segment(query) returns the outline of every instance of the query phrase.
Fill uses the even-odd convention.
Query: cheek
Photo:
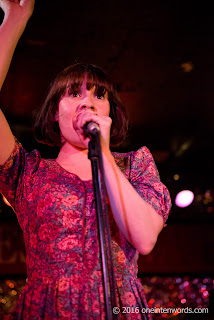
[[[63,124],[67,126],[71,125],[74,114],[72,111],[72,109],[69,102],[65,100],[62,100],[59,105],[58,116],[58,118],[59,124]]]
[[[100,108],[101,112],[101,115],[105,116],[109,116],[110,114],[110,106],[109,102],[106,102],[105,105]]]

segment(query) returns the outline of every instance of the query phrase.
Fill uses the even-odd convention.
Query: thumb
[[[32,14],[34,9],[35,1],[36,0],[15,0],[16,3],[19,3],[22,8],[26,11],[27,11]]]

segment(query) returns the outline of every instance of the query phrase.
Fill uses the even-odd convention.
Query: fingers
[[[102,150],[109,150],[110,140],[110,132],[112,120],[110,117],[106,116],[100,116],[89,110],[88,111],[82,112],[78,114],[76,118],[73,123],[74,128],[79,136],[81,136],[83,140],[87,138],[88,136],[85,132],[85,131],[84,127],[87,122],[94,122],[98,124],[100,129],[100,138],[101,146]]]
[[[0,6],[3,10],[8,8],[9,7],[14,5],[15,4],[19,4],[20,1],[18,0],[0,0]]]
[[[110,130],[112,119],[107,116],[99,116],[95,113],[92,111],[88,110],[88,111],[78,113],[74,121],[74,126],[81,130],[81,133],[83,133],[85,124],[92,121],[96,123],[100,126],[101,131],[104,130]]]
[[[30,15],[28,16],[31,16],[33,12],[35,3],[35,0],[21,0],[19,1],[18,1],[20,5],[25,11],[26,12]]]
[[[3,10],[5,12],[9,9],[11,2],[12,1],[6,0],[0,0],[0,6]]]
[[[18,2],[19,2],[22,7],[33,8],[34,8],[35,2],[35,0],[19,0],[21,1],[17,0],[15,1]]]
[[[12,10],[16,12],[16,10],[18,15],[23,14],[30,17],[32,15],[34,7],[35,1],[36,0],[0,0],[0,6],[6,14]]]

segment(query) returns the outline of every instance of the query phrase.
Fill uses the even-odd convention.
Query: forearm
[[[103,156],[103,161],[105,173],[105,180],[107,191],[115,221],[126,238],[141,254],[147,254],[151,251],[155,244],[158,236],[163,227],[163,218],[145,201],[144,201],[129,182],[116,164],[113,157],[110,153],[105,153]]]
[[[20,37],[24,30],[25,26],[24,21],[20,21],[20,18],[16,19],[12,12],[8,12],[10,13],[5,14],[4,20],[0,28],[0,87],[0,91],[1,89],[7,74],[12,58],[15,48]],[[0,111],[0,134],[1,138],[0,147],[0,164],[2,165],[8,158],[14,148],[15,142],[13,135],[7,122],[1,110]]]
[[[0,89],[1,89],[7,74],[12,58],[14,52],[17,44],[25,28],[27,21],[20,21],[21,19],[15,15],[11,12],[12,13],[5,14],[4,20],[0,28],[0,49],[1,47],[0,54]]]
[[[33,11],[34,5],[34,0],[21,0],[17,2],[5,0],[0,0],[0,7],[4,12],[4,18],[3,22],[0,27],[0,91],[1,89],[7,74],[12,58],[14,51],[19,40],[26,26],[27,22],[31,16]],[[13,135],[7,122],[1,110],[0,111],[0,135],[1,139],[0,146],[0,164],[4,164],[4,163],[8,158],[14,148],[15,142]]]

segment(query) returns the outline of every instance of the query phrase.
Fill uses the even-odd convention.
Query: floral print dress
[[[0,192],[7,198],[14,210],[24,234],[28,281],[12,314],[7,317],[11,319],[30,320],[106,319],[102,278],[95,206],[92,181],[82,181],[77,175],[67,172],[54,159],[42,159],[38,151],[26,152],[18,140],[10,157],[4,165],[0,167]],[[112,254],[115,274],[116,288],[115,294],[117,306],[121,310],[116,319],[149,319],[148,314],[126,312],[128,307],[134,310],[145,308],[146,302],[142,286],[137,277],[137,269],[138,252],[125,238],[116,225],[109,206],[110,227]],[[152,157],[147,148],[143,147],[137,151],[124,154],[113,153],[117,164],[143,199],[152,205],[157,212],[166,220],[170,209],[170,199],[168,191],[164,185],[160,182],[157,170]]]

